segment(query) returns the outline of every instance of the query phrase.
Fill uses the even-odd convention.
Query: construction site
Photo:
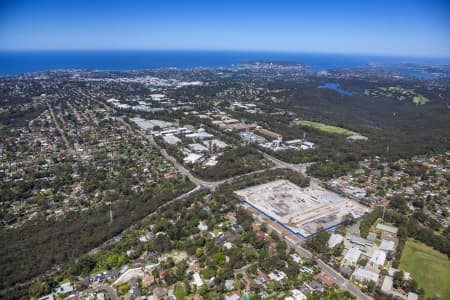
[[[369,208],[357,202],[339,195],[324,188],[314,181],[309,187],[302,188],[294,184],[287,180],[277,180],[271,182],[235,191],[240,200],[257,211],[280,225],[291,233],[304,239],[314,234],[321,228],[328,230],[332,229],[339,225],[342,221],[344,216],[350,214],[355,218],[359,218],[369,211]]]

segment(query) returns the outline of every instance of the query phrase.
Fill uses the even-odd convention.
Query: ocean
[[[23,73],[61,69],[122,70],[135,70],[172,67],[186,69],[201,67],[217,68],[221,67],[228,68],[245,61],[290,61],[305,65],[310,69],[318,71],[340,68],[348,68],[363,67],[372,62],[392,63],[407,62],[441,64],[450,64],[450,59],[417,58],[407,57],[391,57],[360,55],[328,54],[273,52],[226,51],[141,51],[134,51],[0,51],[0,75],[15,75]]]

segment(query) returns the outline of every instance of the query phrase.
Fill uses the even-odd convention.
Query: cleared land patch
[[[418,96],[414,96],[412,101],[414,101],[412,102],[418,105],[422,105],[427,103],[428,101],[429,103],[429,99],[425,97],[422,95],[416,95]]]
[[[389,87],[380,87],[376,89],[370,90],[369,89],[365,90],[364,95],[368,96],[379,97],[383,97],[394,98],[401,101],[410,101],[417,105],[423,105],[429,102],[430,100],[424,96],[418,93],[413,89],[408,89],[396,86]]]
[[[403,252],[400,263],[400,269],[409,272],[413,278],[417,281],[419,286],[425,290],[426,297],[430,297],[437,296],[441,299],[450,299],[450,286],[449,282],[450,274],[450,262],[447,256],[419,242],[412,239],[408,239]]]
[[[295,121],[296,126],[297,125],[312,127],[319,130],[330,133],[349,136],[358,135],[358,133],[352,131],[344,128],[325,124],[323,123],[311,121],[303,120],[299,120]]]
[[[238,197],[247,204],[283,226],[298,236],[305,238],[315,233],[321,228],[330,229],[341,223],[344,216],[348,214],[352,214],[356,218],[360,217],[367,212],[369,208],[347,198],[341,196],[322,187],[313,181],[309,187],[302,188],[287,180],[277,180],[271,182],[246,188],[235,192]]]

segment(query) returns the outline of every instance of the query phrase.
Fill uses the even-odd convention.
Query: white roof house
[[[204,164],[204,166],[208,166],[209,167],[214,166],[219,162],[215,159],[217,159],[217,157],[212,157],[208,159]]]
[[[229,279],[227,280],[226,280],[224,285],[226,290],[229,291],[233,290],[235,288],[235,284],[234,280]]]
[[[315,145],[313,142],[305,141],[304,140],[301,146],[301,149],[305,150],[309,149],[313,149]]]
[[[200,231],[204,231],[208,230],[208,227],[204,222],[200,221],[199,225],[197,227]]]
[[[381,250],[375,250],[370,260],[370,261],[374,266],[379,267],[383,266],[385,262],[386,258],[386,252]]]
[[[190,153],[190,154],[186,156],[183,160],[185,163],[192,163],[192,164],[196,162],[203,157],[202,155],[194,153]]]
[[[270,279],[276,281],[280,281],[286,278],[287,277],[285,273],[282,271],[276,270],[272,272],[268,275]]]
[[[228,296],[226,295],[224,296],[224,300],[240,300],[240,296],[236,295],[237,294],[233,294]]]
[[[295,253],[291,254],[290,256],[293,260],[295,263],[301,263],[302,261],[301,257]]]
[[[304,293],[298,289],[295,289],[290,291],[291,295],[294,300],[306,300],[307,298],[305,294],[304,296]]]
[[[194,283],[197,287],[198,288],[202,286],[203,286],[204,283],[200,276],[201,275],[197,272],[193,274]]]
[[[97,295],[96,299],[99,300],[104,300],[105,298],[105,297],[104,293],[97,293]]]
[[[228,249],[228,250],[232,248],[233,246],[231,242],[225,242],[224,245],[225,248]]]
[[[362,253],[358,248],[354,247],[352,247],[352,248],[348,250],[343,259],[343,264],[356,265],[357,262]]]
[[[370,281],[377,282],[378,280],[379,275],[376,273],[366,269],[360,268],[358,268],[352,275],[352,277],[358,280],[363,281]]]
[[[392,290],[393,284],[393,278],[390,276],[385,276],[381,289],[383,292],[388,293]]]
[[[328,246],[329,248],[333,248],[337,245],[341,243],[344,239],[343,235],[332,233],[328,241]]]
[[[419,297],[416,293],[410,292],[409,292],[407,296],[407,300],[418,300],[419,298]]]
[[[68,282],[61,285],[61,286],[54,289],[54,292],[58,294],[65,293],[70,293],[74,290],[70,282]]]
[[[388,251],[393,251],[395,249],[395,245],[394,241],[382,240],[380,247],[381,250]]]

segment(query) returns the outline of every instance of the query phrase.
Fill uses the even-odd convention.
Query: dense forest
[[[315,80],[310,83],[303,84],[291,82],[276,83],[278,88],[282,87],[290,91],[283,103],[264,102],[261,107],[267,111],[278,111],[283,108],[286,112],[280,115],[258,114],[251,114],[241,111],[233,112],[233,117],[250,122],[256,122],[260,125],[283,135],[283,140],[297,139],[306,136],[307,140],[314,142],[318,146],[312,151],[297,151],[293,150],[272,152],[270,154],[288,162],[299,163],[314,161],[331,161],[324,166],[318,165],[312,170],[314,176],[325,178],[340,176],[342,171],[349,170],[353,167],[353,163],[368,157],[378,156],[391,161],[416,155],[434,153],[440,153],[450,150],[450,118],[449,109],[445,99],[449,95],[438,89],[429,89],[416,85],[397,82],[406,88],[415,88],[422,94],[426,95],[431,101],[423,105],[416,105],[408,102],[386,97],[369,97],[362,94],[366,88],[374,88],[381,85],[388,86],[393,82],[382,82],[372,83],[365,80],[353,80],[345,81],[341,84],[354,92],[352,96],[343,95],[331,90],[316,88],[324,82]],[[294,124],[294,118],[310,120],[345,128],[359,133],[368,137],[369,141],[347,141],[346,136],[324,132],[313,128]],[[345,163],[335,171],[330,170],[338,165]]]
[[[249,146],[245,146],[243,147],[239,147],[226,152],[220,156],[216,165],[212,167],[203,168],[199,166],[193,168],[193,173],[203,178],[209,180],[218,180],[240,175],[259,170],[270,165],[266,160],[265,162],[263,155],[255,149]]]
[[[133,193],[113,204],[113,222],[110,224],[109,207],[103,206],[80,213],[69,213],[63,220],[43,219],[26,225],[18,229],[2,230],[0,234],[0,263],[3,267],[0,272],[0,289],[10,287],[18,283],[24,282],[40,274],[44,274],[56,266],[62,266],[74,261],[83,254],[98,246],[155,210],[164,203],[193,188],[193,184],[183,178],[169,180],[148,188],[142,193]]]
[[[341,95],[333,91],[311,87],[296,89],[294,94],[290,97],[287,106],[298,114],[300,118],[309,119],[350,129],[369,137],[369,141],[356,148],[361,148],[357,151],[370,155],[381,155],[389,159],[396,159],[402,157],[422,154],[428,152],[442,152],[448,150],[450,143],[449,131],[450,117],[446,103],[439,95],[439,90],[429,91],[425,90],[432,101],[424,105],[416,105],[390,98],[382,97],[367,97],[359,93],[355,93],[351,96]],[[346,82],[348,87],[363,89],[371,84],[365,81]],[[392,85],[392,82],[380,82],[376,85]]]
[[[208,214],[203,209],[197,209],[186,214],[181,218],[176,218],[175,215],[196,203],[201,203],[208,193],[204,191],[192,195],[184,199],[173,202],[164,208],[161,213],[152,217],[161,221],[154,222],[154,231],[164,231],[169,235],[159,235],[149,250],[161,253],[173,249],[182,249],[193,255],[203,240],[185,239],[192,234],[198,232],[197,225],[200,220],[207,218]],[[98,270],[117,268],[133,258],[116,254],[131,249],[141,251],[144,246],[136,237],[132,239],[123,238],[119,243],[105,246],[103,250],[93,255],[79,255],[77,260],[67,259],[64,263],[65,268],[55,276],[48,276],[30,286],[27,295],[38,295],[45,294],[52,287],[58,286],[54,279],[82,276],[86,276]],[[210,205],[214,218],[224,218],[226,212],[234,209],[238,201],[234,194],[235,190],[279,179],[287,179],[301,186],[309,185],[309,179],[297,173],[287,169],[264,170],[258,177],[252,176],[243,176],[233,183],[220,185],[212,195],[219,205]],[[111,229],[111,225],[107,225],[109,221],[107,207],[81,219],[83,224],[77,237],[83,245],[94,238],[98,239],[102,228]],[[256,237],[255,233],[251,230],[252,218],[244,209],[238,209],[237,214],[237,219],[245,229],[246,235],[252,243],[257,243],[261,247],[261,240]],[[71,220],[66,219],[64,223],[71,227],[60,233],[63,227],[55,222],[48,225],[42,234],[56,234],[58,238],[65,239],[60,244],[71,245],[61,234],[75,234],[69,232],[76,224]],[[260,259],[261,266],[266,270],[272,269],[274,263],[282,267],[285,263],[276,258],[265,256]],[[236,248],[236,256],[230,257],[231,263],[237,268],[245,265],[245,260],[242,256],[241,249]],[[26,297],[27,293],[26,289],[17,289],[14,293],[10,293],[11,299]],[[32,242],[41,244],[42,237],[40,233]],[[222,281],[231,274],[227,271],[217,280]],[[168,220],[178,219],[177,226],[173,226]],[[142,197],[137,204],[143,205],[148,202]],[[154,205],[148,206],[148,210],[155,209],[157,200]],[[68,252],[68,247],[62,247],[60,251]],[[59,255],[53,253],[48,256],[59,258]],[[25,253],[20,255],[15,255],[19,260]],[[273,235],[273,239],[278,240],[278,236]],[[11,253],[9,259],[15,259]],[[138,217],[144,216],[143,211]],[[77,248],[82,245],[72,245]],[[95,216],[101,220],[94,220]],[[89,235],[96,235],[90,239]],[[57,228],[51,229],[56,224]],[[28,255],[33,255],[29,250]],[[93,225],[94,229],[89,230]],[[183,278],[180,273],[179,278]]]

